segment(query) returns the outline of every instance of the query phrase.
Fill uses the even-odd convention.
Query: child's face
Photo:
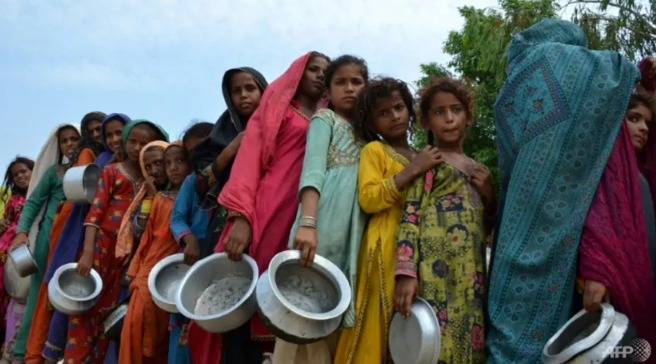
[[[302,93],[313,100],[319,100],[323,96],[325,88],[324,81],[325,83],[325,72],[328,66],[328,61],[324,58],[320,56],[314,56],[308,61],[302,78],[300,82],[299,88]]]
[[[92,140],[96,142],[100,142],[101,140],[101,122],[96,120],[93,120],[87,124],[87,133],[91,138]]]
[[[138,163],[141,150],[149,143],[155,140],[157,136],[156,132],[149,127],[145,125],[137,125],[131,129],[126,142],[126,146],[127,157],[130,161]]]
[[[164,149],[160,147],[152,147],[145,151],[143,161],[147,176],[151,176],[155,179],[156,185],[162,185],[166,184],[168,180],[165,169],[164,164]]]
[[[259,105],[262,94],[254,78],[251,74],[244,72],[238,72],[232,76],[230,83],[230,90],[232,102],[240,116],[245,117],[250,117]]]
[[[641,151],[647,142],[649,129],[649,124],[652,119],[652,114],[649,108],[639,103],[635,108],[629,109],[625,115],[625,119],[627,124],[632,143],[636,151]]]
[[[22,189],[28,189],[30,180],[32,173],[28,166],[22,163],[17,163],[12,166],[11,172],[14,184],[18,187]]]
[[[380,135],[386,140],[394,140],[406,137],[409,123],[409,111],[399,91],[394,91],[390,97],[377,100],[373,112],[373,117],[375,132]]]
[[[68,158],[71,158],[79,147],[81,142],[81,138],[77,130],[71,128],[67,128],[60,131],[59,136],[59,145],[61,153]]]
[[[181,186],[189,172],[188,162],[186,156],[182,147],[169,147],[164,155],[164,159],[166,174],[171,182],[175,187]]]
[[[330,84],[329,94],[331,102],[335,110],[339,114],[351,114],[354,109],[357,98],[364,87],[366,83],[362,75],[362,70],[360,66],[353,64],[349,64],[339,67],[334,74]]]
[[[426,129],[430,129],[439,143],[448,144],[458,143],[465,138],[467,126],[471,124],[471,120],[469,120],[465,108],[454,94],[442,92],[438,92],[433,96],[428,116],[427,125],[421,125]],[[426,124],[426,121],[421,122]]]
[[[120,151],[122,147],[122,132],[124,127],[123,123],[118,120],[113,120],[106,123],[104,130],[105,136],[105,140],[111,151],[115,153]]]

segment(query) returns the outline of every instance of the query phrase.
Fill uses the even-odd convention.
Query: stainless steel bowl
[[[347,278],[338,267],[323,257],[316,254],[313,265],[309,268],[299,267],[301,252],[297,250],[290,250],[277,254],[272,260],[268,269],[260,278],[256,290],[256,294],[260,315],[268,329],[278,337],[288,342],[299,344],[305,344],[315,342],[328,336],[338,329],[342,320],[342,316],[349,306],[352,294]],[[302,276],[306,284],[312,285],[313,289],[323,294],[322,299],[314,303],[313,312],[298,307],[294,304],[281,292],[280,284],[289,284],[288,278]]]
[[[26,277],[38,271],[38,267],[33,257],[29,247],[24,244],[22,244],[8,254],[10,258],[13,262],[15,266],[17,273],[22,277]]]
[[[63,190],[67,200],[74,203],[91,203],[93,202],[97,186],[102,170],[97,164],[90,164],[85,166],[74,167],[67,170],[64,176],[63,183]]]
[[[128,309],[128,304],[130,299],[131,298],[127,297],[110,310],[108,314],[103,321],[105,337],[110,340],[119,340],[120,338],[125,316],[126,316]]]
[[[10,297],[20,303],[25,303],[29,293],[30,277],[21,277],[17,270],[16,266],[10,258],[5,262],[5,267],[3,275],[3,281],[5,289]]]
[[[546,344],[542,353],[542,361],[546,364],[554,364],[567,363],[576,364],[599,363],[611,361],[610,355],[613,353],[613,349],[618,346],[629,346],[636,337],[635,330],[625,315],[616,311],[610,304],[603,303],[599,312],[589,312],[582,310],[569,320]]]
[[[192,320],[204,330],[213,333],[222,333],[236,329],[248,321],[256,311],[257,305],[254,292],[259,274],[257,263],[250,257],[244,254],[242,260],[238,262],[231,261],[225,253],[216,253],[197,262],[188,270],[181,283],[175,299],[177,310],[186,317]],[[212,315],[195,315],[196,303],[203,292],[213,283],[224,278],[234,276],[238,274],[252,280],[247,293],[233,307]]]
[[[68,263],[57,269],[54,274],[48,285],[48,298],[52,305],[59,311],[69,315],[80,314],[88,311],[94,306],[100,297],[103,286],[102,280],[99,275],[95,270],[91,270],[89,276],[81,276],[76,272],[77,263]]]
[[[183,279],[190,267],[184,263],[184,254],[175,254],[164,259],[157,263],[151,271],[148,278],[148,285],[152,298],[156,305],[165,311],[171,313],[177,313],[179,312],[175,304],[175,297]]]
[[[389,333],[389,348],[392,358],[395,363],[413,364],[437,364],[439,359],[441,347],[441,341],[440,326],[437,317],[429,303],[422,298],[416,297],[411,306],[411,316],[407,318],[403,318],[399,313],[395,314],[392,320]]]

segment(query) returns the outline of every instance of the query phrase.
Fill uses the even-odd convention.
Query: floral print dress
[[[417,178],[406,191],[403,214],[397,232],[396,275],[416,277],[419,281],[419,296],[429,302],[438,318],[441,328],[442,342],[439,364],[485,363],[484,330],[485,229],[483,204],[479,194],[470,183],[467,175],[449,164],[443,163],[427,173],[425,179]]]
[[[64,354],[64,363],[69,364],[85,363],[90,364],[103,362],[109,342],[104,335],[103,320],[109,309],[116,305],[119,297],[121,275],[123,270],[121,258],[115,258],[115,249],[118,231],[123,217],[132,201],[137,190],[136,182],[127,175],[119,164],[111,164],[104,169],[99,180],[94,200],[85,221],[85,226],[90,225],[98,228],[95,241],[93,269],[98,272],[103,282],[103,288],[99,300],[91,310],[83,314],[70,316],[67,342]]]

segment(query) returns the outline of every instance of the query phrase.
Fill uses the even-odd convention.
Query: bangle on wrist
[[[309,216],[301,216],[299,220],[299,227],[307,227],[316,229],[317,227],[317,220],[315,217]]]
[[[227,217],[228,219],[240,217],[244,218],[244,215],[241,213],[237,211],[230,211],[227,215]]]

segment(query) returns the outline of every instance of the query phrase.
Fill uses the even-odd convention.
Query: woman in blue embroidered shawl
[[[616,52],[588,50],[584,32],[573,23],[552,19],[546,19],[514,37],[509,47],[507,73],[508,78],[496,102],[495,116],[502,184],[500,199],[501,209],[495,236],[488,299],[489,330],[486,342],[489,353],[488,363],[538,363],[545,343],[569,318],[575,282],[578,247],[583,226],[594,195],[618,134],[630,95],[639,75],[637,68]]]
[[[48,283],[58,268],[67,263],[74,262],[80,249],[84,234],[83,222],[89,210],[89,204],[76,204],[70,214],[60,238],[45,276],[44,282]],[[101,167],[121,160],[122,146],[122,134],[123,126],[132,121],[126,114],[114,113],[109,115],[101,123],[101,139],[104,149],[93,162]],[[56,310],[50,322],[47,341],[43,349],[43,357],[50,362],[57,362],[63,353],[64,346],[66,342],[68,323],[68,316]]]

